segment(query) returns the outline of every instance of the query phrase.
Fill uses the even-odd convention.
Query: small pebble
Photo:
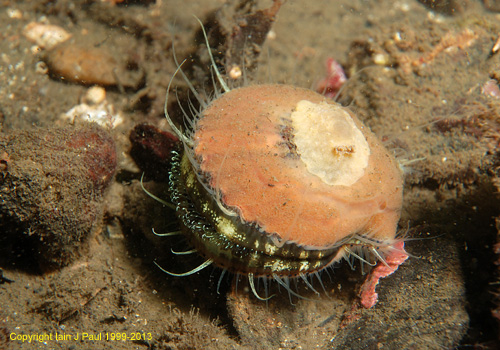
[[[16,19],[22,19],[23,15],[21,11],[17,9],[8,8],[7,10],[7,14],[9,18]]]
[[[85,48],[71,43],[58,46],[47,52],[45,59],[51,75],[62,80],[89,85],[113,86],[117,84],[116,76],[113,70],[117,68],[118,64],[116,60],[105,50],[98,48]]]
[[[43,75],[44,75],[48,73],[48,68],[45,62],[41,61],[40,61],[36,63],[35,68],[36,73]]]
[[[102,103],[106,98],[106,90],[103,88],[99,86],[94,86],[90,88],[89,88],[86,93],[83,99],[83,102],[92,105],[94,105]]]
[[[49,49],[53,48],[59,44],[69,39],[72,36],[67,31],[60,27],[55,25],[45,24],[34,22],[32,22],[25,26],[23,32],[24,36],[30,41],[35,43],[42,48]]]
[[[46,52],[44,59],[49,68],[49,72],[52,77],[69,82],[87,85],[97,85],[105,87],[114,86],[135,88],[140,82],[142,78],[143,72],[133,72],[125,69],[126,63],[118,60],[104,47],[99,48],[82,46],[71,42],[68,42],[57,46]]]
[[[495,98],[500,98],[500,89],[497,81],[493,79],[491,79],[484,83],[481,88],[481,91],[484,95],[489,96]]]

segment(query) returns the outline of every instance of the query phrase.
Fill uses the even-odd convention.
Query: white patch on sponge
[[[370,150],[368,143],[362,132],[357,126],[347,111],[339,105],[322,102],[317,104],[306,100],[300,100],[291,115],[295,143],[298,151],[309,172],[321,178],[323,182],[332,185],[350,186],[360,179],[364,174],[365,169],[368,165]]]

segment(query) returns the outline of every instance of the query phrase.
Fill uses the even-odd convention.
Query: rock
[[[52,77],[66,81],[86,85],[115,86],[125,87],[135,89],[138,87],[142,79],[142,72],[125,70],[126,64],[118,60],[108,51],[104,48],[84,47],[70,42],[61,44],[46,52],[44,59],[47,64]]]
[[[113,178],[116,167],[116,153],[114,141],[104,130],[95,126],[80,128],[66,128],[36,129],[28,131],[14,131],[0,134],[0,245],[10,252],[1,258],[9,264],[26,263],[27,258],[34,258],[42,270],[49,270],[70,264],[85,248],[88,237],[100,230],[103,206],[103,193]]]

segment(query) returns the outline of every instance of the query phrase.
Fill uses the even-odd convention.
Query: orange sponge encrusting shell
[[[348,237],[355,235],[367,237],[376,241],[391,242],[395,239],[402,203],[403,184],[402,173],[395,159],[367,127],[349,110],[312,91],[287,85],[274,84],[244,87],[231,90],[213,101],[202,112],[192,135],[196,168],[210,179],[209,186],[220,194],[223,205],[238,214],[244,222],[253,223],[282,243],[291,242],[306,248],[322,249],[340,244]]]

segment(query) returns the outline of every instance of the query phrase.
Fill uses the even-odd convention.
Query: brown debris
[[[405,55],[401,55],[399,58],[399,64],[405,73],[410,73],[413,68],[426,64],[430,64],[436,57],[446,50],[457,48],[462,50],[472,45],[479,35],[470,29],[464,29],[461,33],[450,32],[446,33],[437,45],[430,51],[416,58]]]
[[[500,0],[483,0],[484,6],[487,10],[495,12],[500,12]]]
[[[132,4],[138,4],[147,5],[151,3],[153,3],[157,0],[99,0],[102,2],[107,2],[113,4],[111,5],[121,4],[125,5]]]
[[[405,29],[401,29],[390,39],[386,40],[379,44],[366,40],[357,40],[352,43],[349,55],[350,59],[349,62],[351,75],[362,68],[373,64],[394,67],[399,67],[406,75],[417,70],[421,67],[430,64],[439,56],[456,52],[457,49],[464,50],[472,45],[479,37],[479,31],[466,28],[460,32],[450,31],[439,37],[439,41],[435,45],[430,47],[426,41],[432,43],[429,37],[420,35],[412,30]]]
[[[468,6],[469,0],[417,0],[423,4],[430,9],[439,13],[446,15],[455,15],[460,14],[465,12]]]
[[[166,181],[169,173],[165,170],[169,168],[171,156],[171,152],[179,142],[178,138],[169,132],[163,131],[151,125],[142,123],[136,126],[130,133],[129,138],[132,144],[132,147],[129,153],[136,163],[145,173],[149,177],[151,177],[157,181]]]
[[[240,1],[239,5],[233,18],[232,27],[226,29],[227,33],[227,49],[225,55],[225,65],[227,73],[238,69],[243,70],[251,70],[255,65],[255,61],[260,53],[260,49],[263,45],[281,7],[285,1],[283,0],[274,0],[272,7],[262,10],[253,10],[253,1]]]
[[[500,215],[495,220],[496,227],[497,233],[496,239],[496,243],[493,247],[493,251],[496,257],[496,261],[494,262],[497,267],[497,276],[496,274],[497,282],[495,283],[497,286],[495,296],[495,300],[496,307],[492,311],[492,315],[497,319],[498,327],[498,338],[500,341],[500,288],[498,285],[500,282]],[[495,195],[498,196],[500,195],[500,165],[496,169],[496,175],[493,180],[496,191]]]

